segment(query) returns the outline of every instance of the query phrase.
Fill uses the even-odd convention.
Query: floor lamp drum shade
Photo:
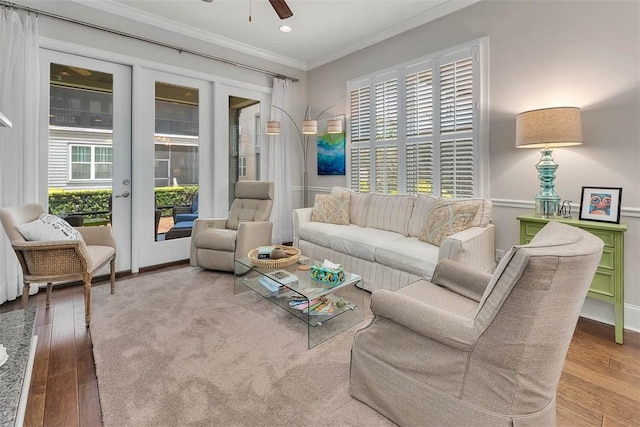
[[[555,192],[554,183],[555,175],[558,165],[554,162],[551,148],[578,145],[582,143],[582,134],[580,108],[575,107],[556,107],[529,111],[518,114],[516,118],[516,148],[541,148],[542,157],[536,166],[539,173],[540,185],[540,192],[535,199],[535,214],[550,217],[557,215],[560,204],[560,198]]]

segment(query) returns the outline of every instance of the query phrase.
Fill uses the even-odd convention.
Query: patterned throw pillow
[[[350,198],[347,192],[346,197],[343,195],[316,195],[315,203],[312,212],[311,221],[327,223],[339,225],[348,225],[349,223]]]
[[[451,201],[439,200],[431,211],[427,217],[426,223],[418,235],[419,240],[439,246],[444,239],[451,235],[464,230],[470,227],[478,211],[478,205],[475,203],[466,203],[463,201]]]
[[[56,240],[81,240],[83,236],[66,221],[54,215],[48,214],[41,214],[38,219],[28,223],[17,226],[16,227],[25,239],[29,241]]]

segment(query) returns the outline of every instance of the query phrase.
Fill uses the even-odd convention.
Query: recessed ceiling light
[[[282,25],[284,26],[280,26],[280,31],[287,33],[292,31],[292,29],[291,27],[287,25]]]

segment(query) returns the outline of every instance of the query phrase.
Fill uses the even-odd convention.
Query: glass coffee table
[[[363,321],[364,317],[364,290],[355,286],[362,278],[358,275],[345,272],[345,280],[335,286],[312,280],[310,270],[299,270],[300,265],[313,265],[319,263],[301,255],[297,263],[287,267],[275,268],[258,267],[247,258],[235,259],[235,267],[234,294],[240,294],[250,289],[282,308],[307,324],[309,349]]]

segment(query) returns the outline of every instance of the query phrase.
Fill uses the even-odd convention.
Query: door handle
[[[117,198],[121,197],[126,198],[130,196],[130,192],[126,191],[124,191],[119,195],[114,196]]]

